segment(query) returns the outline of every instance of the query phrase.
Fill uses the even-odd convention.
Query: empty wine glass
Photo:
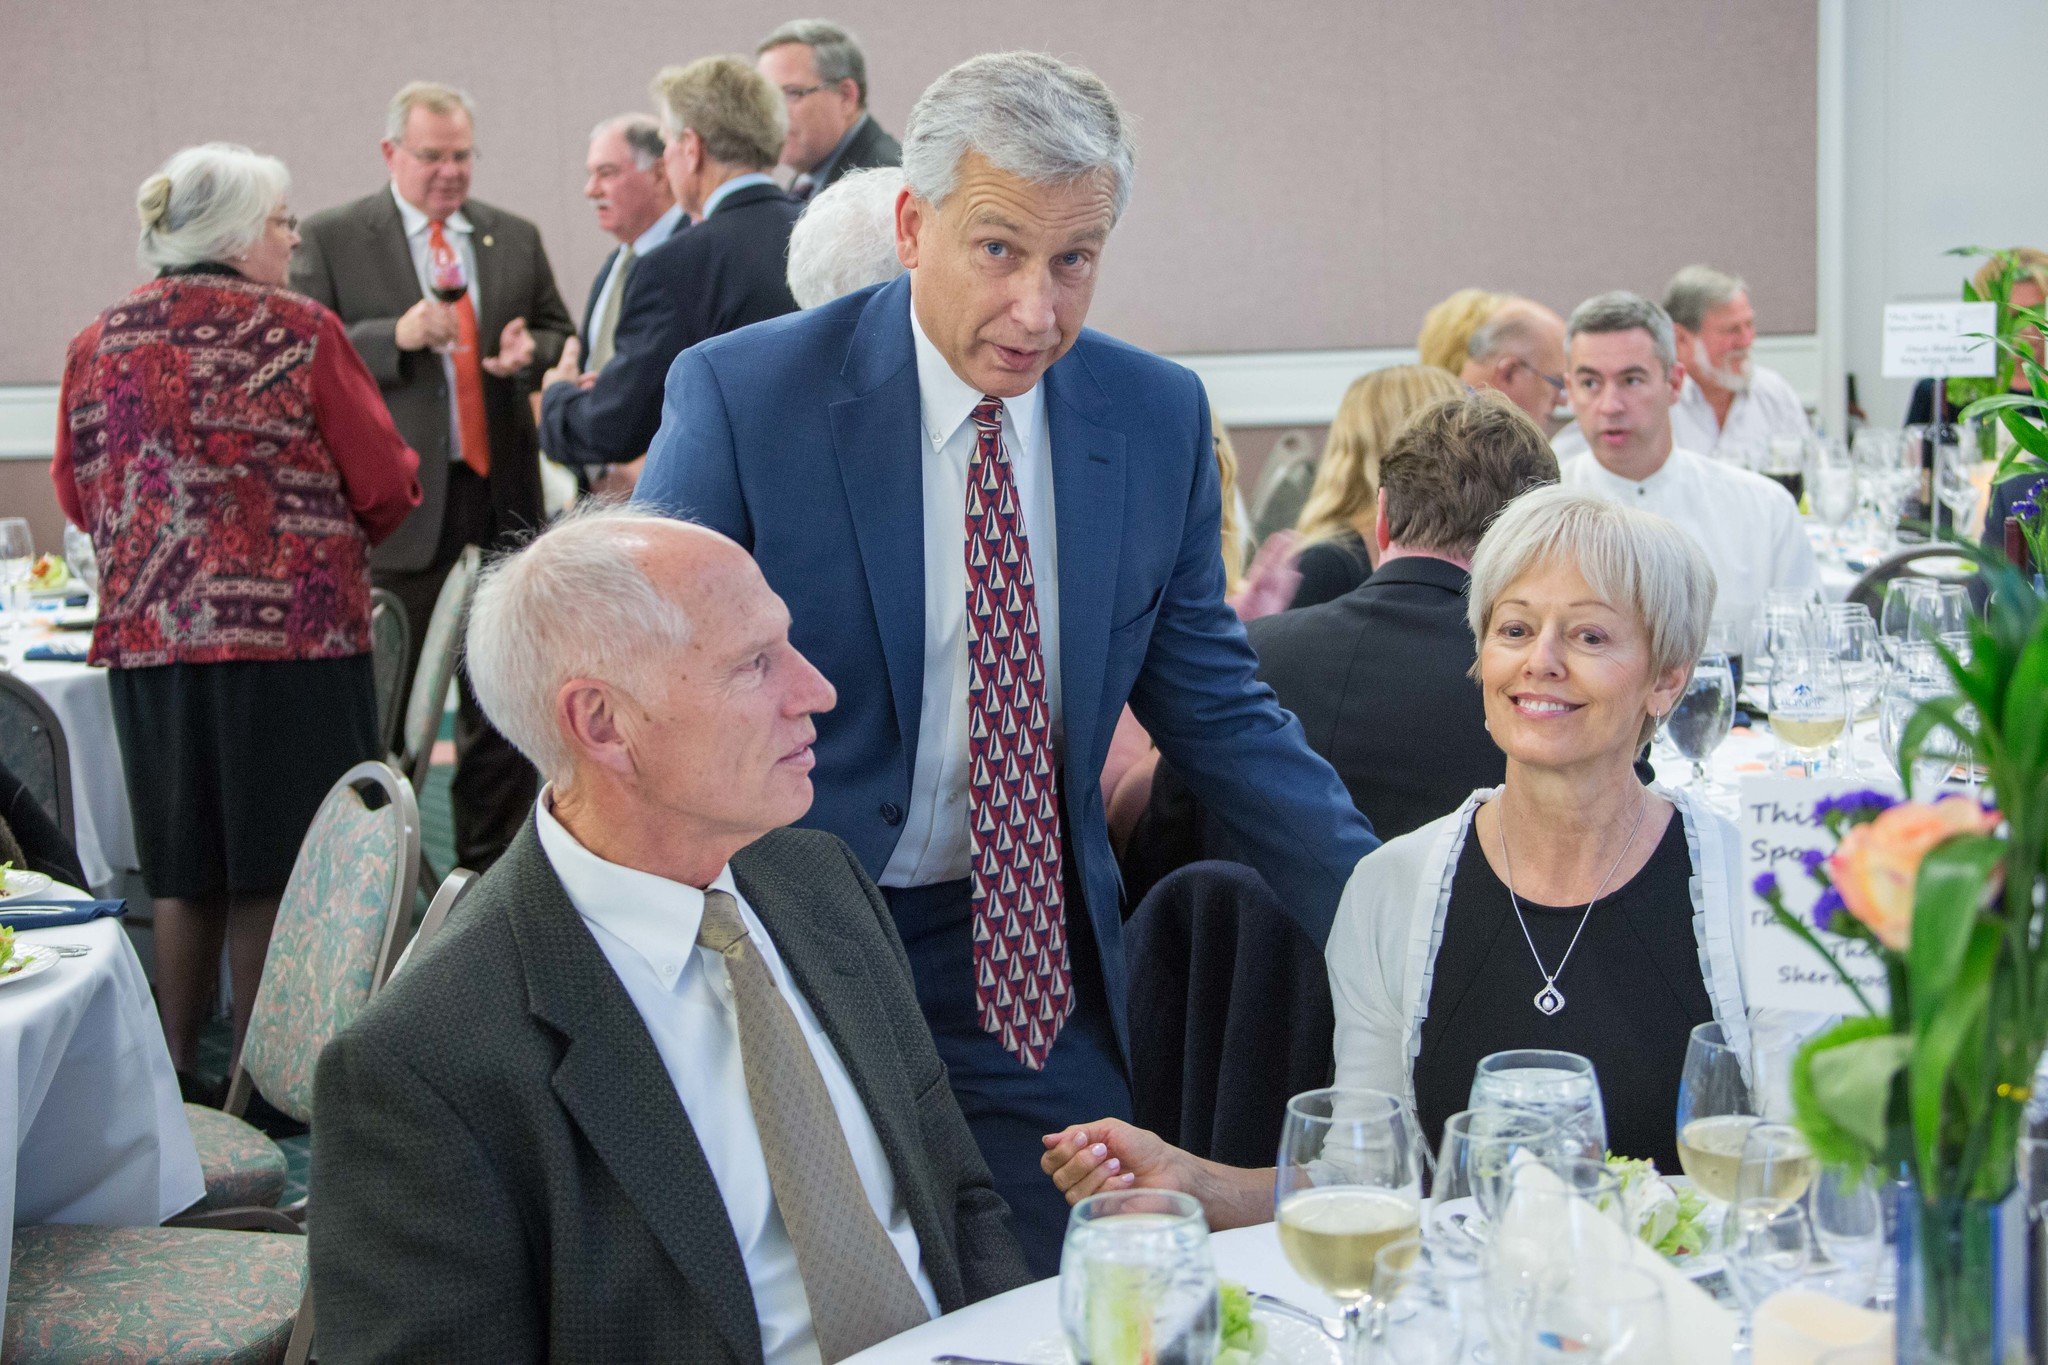
[[[1419,1230],[1424,1145],[1405,1104],[1393,1095],[1368,1089],[1331,1088],[1299,1094],[1289,1101],[1284,1119],[1275,1182],[1275,1219],[1282,1251],[1295,1270],[1338,1301],[1342,1309],[1342,1333],[1347,1352],[1355,1358],[1364,1345],[1377,1254],[1387,1245],[1415,1238]]]
[[[70,571],[92,593],[96,594],[98,585],[98,564],[94,545],[90,535],[85,531],[67,522],[63,535],[63,554]]]
[[[1616,1247],[1629,1245],[1616,1217],[1581,1197],[1555,1172],[1540,1163],[1525,1162],[1514,1168],[1501,1218],[1492,1226],[1481,1259],[1488,1335],[1498,1362],[1528,1361],[1539,1357],[1538,1315],[1565,1288],[1576,1266],[1613,1258]]]
[[[1735,683],[1729,656],[1720,652],[1706,652],[1696,661],[1685,690],[1664,720],[1664,733],[1680,756],[1691,764],[1691,773],[1686,785],[1704,792],[1709,785],[1705,764],[1730,732],[1735,708]]]
[[[1394,1365],[1456,1365],[1465,1358],[1467,1346],[1464,1324],[1480,1304],[1476,1294],[1460,1295],[1454,1285],[1421,1257],[1424,1246],[1398,1244],[1385,1250],[1407,1252],[1407,1260],[1398,1268],[1384,1270],[1375,1281],[1382,1300],[1376,1331],[1376,1359]]]
[[[1649,1270],[1617,1260],[1596,1258],[1575,1262],[1558,1288],[1538,1304],[1534,1313],[1532,1360],[1611,1365],[1662,1365],[1671,1360],[1667,1303],[1661,1285]]]
[[[1734,1202],[1723,1221],[1722,1247],[1729,1285],[1740,1305],[1743,1336],[1747,1337],[1756,1307],[1776,1292],[1794,1285],[1807,1275],[1814,1259],[1810,1227],[1802,1207],[1784,1198],[1760,1197]]]
[[[1882,631],[1896,657],[1898,650],[1910,644],[1926,642],[1922,624],[1935,611],[1930,602],[1938,585],[1933,580],[1906,575],[1886,584],[1880,622]]]
[[[1841,735],[1847,723],[1849,700],[1838,661],[1824,649],[1807,648],[1784,651],[1775,658],[1769,693],[1770,727],[1776,739],[1798,754],[1809,776],[1817,770],[1820,757]]]
[[[1823,1166],[1817,1172],[1807,1194],[1808,1217],[1824,1264],[1812,1277],[1813,1287],[1849,1303],[1861,1306],[1875,1294],[1887,1250],[1884,1211],[1877,1171],[1866,1167]]]
[[[1704,1195],[1722,1205],[1733,1200],[1743,1146],[1750,1129],[1760,1122],[1744,1057],[1728,1043],[1722,1024],[1709,1020],[1691,1030],[1680,1083],[1677,1111],[1677,1152],[1684,1173]]]
[[[1936,448],[1935,488],[1938,499],[1949,512],[1949,529],[1958,539],[1974,539],[1979,533],[1979,511],[1988,491],[1992,467],[1983,459],[1981,435],[1977,422],[1965,422],[1946,429],[1948,434]]]
[[[1470,1198],[1489,1222],[1498,1220],[1505,1199],[1507,1177],[1519,1160],[1554,1160],[1557,1129],[1548,1117],[1533,1111],[1502,1108],[1462,1110],[1446,1119],[1430,1197],[1431,1208],[1436,1210],[1455,1200]]]
[[[1857,720],[1874,717],[1884,680],[1887,656],[1867,607],[1859,603],[1842,603],[1830,607],[1826,616],[1825,647],[1836,659],[1848,698],[1848,716],[1841,750],[1848,756],[1852,772],[1857,767],[1854,747]]]
[[[1075,1359],[1084,1365],[1139,1360],[1208,1361],[1217,1351],[1220,1323],[1216,1273],[1201,1205],[1190,1196],[1167,1191],[1125,1190],[1092,1195],[1073,1207],[1063,1248],[1059,1275],[1061,1324]]]
[[[1880,705],[1880,739],[1887,759],[1912,794],[1929,794],[1947,780],[1956,762],[1968,755],[1968,746],[1945,726],[1934,726],[1924,735],[1919,753],[1909,766],[1904,763],[1900,747],[1908,724],[1924,703],[1954,696],[1953,682],[1944,663],[1929,644],[1904,644],[1886,682]]]
[[[1556,1126],[1558,1153],[1599,1159],[1607,1148],[1607,1134],[1602,1097],[1592,1062],[1580,1055],[1556,1050],[1520,1049],[1490,1054],[1479,1062],[1467,1105],[1472,1109],[1520,1109],[1542,1114]]]
[[[4,610],[4,637],[0,637],[0,666],[13,667],[26,630],[29,602],[29,577],[35,558],[33,538],[26,518],[0,518],[0,610]]]
[[[1829,530],[1830,547],[1838,551],[1842,543],[1842,528],[1856,510],[1859,488],[1856,467],[1840,439],[1817,439],[1809,443],[1807,492],[1810,506],[1816,519]]]

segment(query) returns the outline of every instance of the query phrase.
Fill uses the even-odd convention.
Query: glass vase
[[[1923,1200],[1918,1186],[1908,1182],[1895,1187],[1898,1203],[1897,1359],[1901,1365],[2017,1365],[2028,1360],[2027,1219],[2023,1197],[2016,1191],[2003,1200]]]

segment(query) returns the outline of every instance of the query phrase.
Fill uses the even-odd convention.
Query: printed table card
[[[1885,307],[1882,372],[1885,378],[1952,377],[1987,377],[1996,374],[1997,351],[1988,338],[1996,332],[1996,305],[1991,303],[1948,302],[1892,304]]]
[[[1823,799],[1874,789],[1896,794],[1896,786],[1866,777],[1827,779],[1763,777],[1742,778],[1739,832],[1742,843],[1743,884],[1737,891],[1743,914],[1741,929],[1744,984],[1749,1008],[1778,1008],[1827,1014],[1862,1015],[1863,1005],[1822,957],[1793,930],[1779,923],[1755,887],[1761,875],[1775,876],[1787,911],[1809,926],[1822,887],[1807,874],[1808,863],[1834,852],[1835,840],[1814,812]],[[1889,993],[1883,966],[1867,944],[1815,929],[1816,936],[1833,952],[1875,1009],[1885,1009]]]

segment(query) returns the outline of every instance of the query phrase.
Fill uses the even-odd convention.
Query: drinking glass
[[[1926,600],[1932,597],[1937,586],[1932,580],[1916,577],[1900,577],[1886,586],[1880,622],[1883,634],[1891,644],[1895,657],[1898,650],[1909,644],[1925,642],[1926,637],[1921,625],[1935,610]]]
[[[1953,682],[1939,656],[1925,643],[1903,645],[1885,686],[1880,705],[1880,740],[1887,759],[1912,794],[1928,794],[1947,780],[1955,764],[1966,756],[1967,745],[1945,727],[1933,727],[1924,738],[1921,753],[1909,770],[1901,765],[1900,744],[1908,723],[1923,703],[1953,696]]]
[[[430,266],[430,289],[434,297],[444,305],[454,305],[468,293],[468,281],[465,267],[459,252],[451,249],[444,255],[432,260]],[[434,349],[444,354],[453,353],[460,345],[459,341],[442,344]]]
[[[1812,1238],[1804,1211],[1797,1203],[1781,1198],[1761,1197],[1739,1200],[1731,1206],[1723,1223],[1722,1247],[1729,1285],[1741,1308],[1743,1334],[1747,1336],[1756,1307],[1774,1293],[1798,1283],[1809,1271],[1813,1258]]]
[[[1808,468],[1807,491],[1813,515],[1830,531],[1830,545],[1837,550],[1841,549],[1842,527],[1856,510],[1859,490],[1856,466],[1840,439],[1816,439],[1808,443]]]
[[[1818,1170],[1807,1193],[1807,1212],[1818,1249],[1825,1259],[1825,1266],[1812,1277],[1813,1287],[1851,1304],[1864,1305],[1876,1291],[1887,1250],[1883,1207],[1878,1172],[1866,1167],[1823,1166]]]
[[[1598,1160],[1608,1147],[1602,1096],[1592,1062],[1577,1054],[1555,1050],[1525,1049],[1493,1053],[1479,1062],[1467,1106],[1472,1109],[1520,1109],[1542,1114],[1556,1126],[1558,1155],[1579,1155]]]
[[[67,522],[63,535],[63,555],[73,575],[84,584],[88,592],[97,594],[98,568],[95,549],[90,534]]]
[[[0,636],[0,666],[13,666],[27,626],[29,599],[29,577],[35,558],[32,534],[26,518],[0,518],[0,609],[4,609],[4,636]]]
[[[1661,1285],[1650,1271],[1616,1260],[1597,1259],[1575,1262],[1557,1289],[1535,1307],[1532,1360],[1621,1365],[1661,1365],[1671,1359],[1667,1304]]]
[[[1850,702],[1836,657],[1821,648],[1787,650],[1776,657],[1769,692],[1770,725],[1775,738],[1799,755],[1809,774],[1817,769],[1819,757],[1841,736],[1847,723]]]
[[[1814,1178],[1817,1164],[1809,1140],[1790,1124],[1762,1122],[1752,1126],[1745,1138],[1736,1175],[1734,1203],[1766,1197],[1795,1204],[1806,1192]]]
[[[1554,1161],[1557,1130],[1551,1119],[1537,1112],[1503,1108],[1463,1110],[1453,1114],[1445,1122],[1430,1200],[1433,1211],[1454,1200],[1470,1198],[1490,1224],[1498,1219],[1505,1200],[1507,1176],[1519,1160]]]
[[[1818,644],[1817,613],[1815,605],[1800,597],[1779,597],[1780,590],[1774,589],[1762,612],[1761,626],[1752,662],[1745,672],[1753,686],[1764,687],[1776,676],[1776,660],[1779,655],[1812,648]]]
[[[1475,1289],[1463,1290],[1425,1258],[1426,1246],[1402,1243],[1382,1250],[1382,1259],[1390,1252],[1406,1251],[1409,1259],[1400,1266],[1387,1268],[1375,1278],[1382,1301],[1376,1330],[1377,1360],[1395,1365],[1457,1365],[1467,1355],[1466,1323],[1478,1313],[1481,1301]]]
[[[1848,698],[1848,716],[1841,750],[1849,757],[1852,772],[1856,766],[1854,742],[1857,721],[1875,716],[1887,665],[1884,648],[1868,608],[1858,602],[1831,605],[1826,616],[1826,648],[1836,658]]]
[[[1415,1238],[1419,1231],[1424,1144],[1404,1103],[1393,1095],[1368,1089],[1330,1088],[1297,1095],[1288,1102],[1279,1149],[1275,1187],[1276,1224],[1283,1252],[1298,1273],[1336,1299],[1342,1308],[1342,1340],[1354,1360],[1363,1349],[1377,1253],[1387,1245]]]
[[[1704,792],[1709,786],[1705,764],[1730,732],[1735,706],[1735,684],[1729,656],[1720,652],[1706,652],[1696,662],[1686,688],[1664,720],[1664,733],[1680,756],[1691,763],[1691,774],[1686,785]]]
[[[1540,1359],[1538,1319],[1569,1284],[1576,1267],[1612,1259],[1616,1247],[1629,1244],[1616,1216],[1595,1207],[1545,1166],[1525,1161],[1510,1176],[1507,1202],[1500,1219],[1493,1225],[1481,1257],[1485,1312],[1489,1337],[1497,1360],[1504,1364]]]
[[[1093,1195],[1076,1204],[1070,1216],[1060,1266],[1060,1310],[1062,1326],[1075,1360],[1082,1365],[1134,1365],[1152,1361],[1207,1365],[1218,1349],[1220,1320],[1215,1269],[1201,1206],[1190,1196],[1166,1191],[1126,1190]]]
[[[1982,458],[1981,434],[1977,422],[1963,422],[1946,430],[1953,434],[1936,447],[1935,488],[1938,499],[1949,512],[1949,529],[1958,539],[1974,539],[1980,532],[1979,512],[1988,490],[1993,467]]]
[[[1799,437],[1772,437],[1765,448],[1765,460],[1760,472],[1786,489],[1791,495],[1796,505],[1803,501],[1805,492],[1804,470],[1806,459],[1806,441]]]
[[[1569,1191],[1595,1213],[1632,1237],[1634,1233],[1621,1192],[1620,1180],[1601,1159],[1578,1156],[1555,1158],[1549,1165],[1549,1169]]]
[[[1681,1076],[1677,1112],[1677,1152],[1684,1173],[1703,1194],[1720,1205],[1733,1201],[1736,1191],[1736,1179],[1745,1139],[1759,1121],[1744,1056],[1728,1043],[1722,1024],[1710,1020],[1692,1029]]]

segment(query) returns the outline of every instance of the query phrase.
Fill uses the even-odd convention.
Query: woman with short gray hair
[[[388,535],[420,500],[416,457],[395,431],[378,387],[331,310],[285,287],[298,222],[284,201],[290,179],[280,161],[220,142],[181,150],[138,188],[139,258],[156,275],[106,310],[69,345],[52,477],[66,516],[91,534],[100,567],[100,606],[89,658],[107,667],[143,877],[156,901],[157,1000],[170,1051],[187,1089],[224,939],[229,950],[238,1045],[256,994],[275,910],[305,832],[328,789],[353,763],[382,756],[370,655],[368,545]]]

